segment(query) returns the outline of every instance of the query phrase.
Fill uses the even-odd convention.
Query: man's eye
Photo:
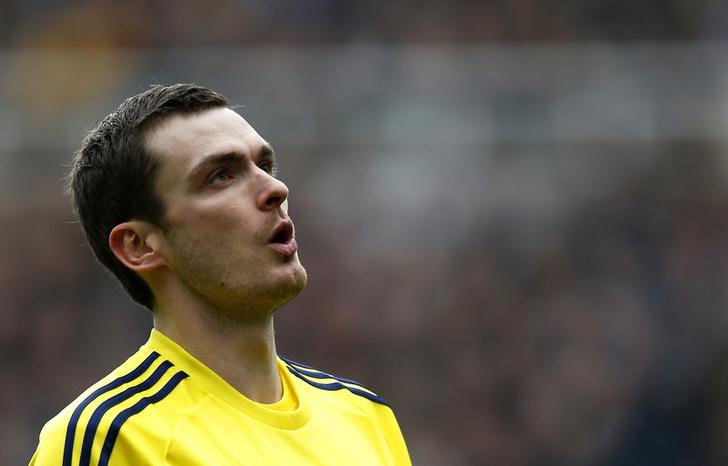
[[[258,164],[258,167],[265,171],[267,173],[273,176],[276,176],[277,172],[277,167],[275,163],[267,161],[263,161]]]
[[[223,170],[222,170],[213,174],[209,179],[209,184],[219,184],[223,183],[231,178],[227,171]]]

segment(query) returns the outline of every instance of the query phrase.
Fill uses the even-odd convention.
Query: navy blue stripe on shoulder
[[[317,369],[309,368],[304,369],[301,365],[297,364],[298,363],[289,362],[290,365],[295,367],[296,370],[305,375],[319,379],[323,379],[330,378],[349,384],[353,384],[358,386],[364,389],[368,390],[364,385],[358,382],[351,379],[335,376]]]
[[[323,390],[335,391],[344,389],[354,394],[365,398],[371,401],[388,406],[388,402],[383,398],[371,392],[358,382],[348,379],[337,377],[306,365],[300,364],[283,357],[279,356],[286,364],[286,366],[292,374],[310,385]],[[319,382],[311,379],[331,379],[335,382],[325,383]],[[357,385],[352,386],[348,384]]]
[[[294,365],[298,367],[314,370],[319,370],[317,371],[323,372],[314,367],[289,359],[280,355],[277,355],[285,362]]]
[[[62,463],[63,466],[71,466],[75,434],[78,421],[83,411],[89,404],[100,396],[124,384],[132,381],[137,378],[148,369],[151,365],[160,355],[156,352],[152,352],[142,363],[130,372],[115,379],[109,383],[99,388],[86,397],[76,408],[72,414],[67,428],[64,445],[64,449]]]
[[[172,392],[177,385],[189,375],[183,371],[178,371],[157,393],[143,398],[132,406],[124,410],[115,417],[104,440],[98,466],[107,466],[115,443],[123,424],[131,417],[139,413],[151,404],[159,402]]]
[[[173,364],[166,360],[161,363],[149,377],[140,383],[128,388],[105,401],[98,406],[91,416],[87,424],[83,439],[79,466],[90,466],[91,458],[91,451],[98,426],[102,418],[109,410],[135,395],[147,390],[154,386],[162,377]]]
[[[338,376],[336,376],[311,366],[307,365],[279,356],[282,360],[288,364],[293,366],[302,373],[317,378],[332,378],[344,382],[357,385],[362,388],[368,390],[364,385],[354,380]]]

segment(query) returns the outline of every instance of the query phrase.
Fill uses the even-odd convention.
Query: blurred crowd
[[[56,0],[48,2],[5,0],[0,4],[0,44],[15,46],[41,45],[94,46],[171,46],[284,44],[289,45],[364,42],[485,43],[499,41],[663,40],[684,40],[727,37],[722,23],[728,10],[721,0],[701,0],[692,2],[647,0],[638,2],[627,0],[566,0],[547,2],[535,0],[504,0],[486,1],[456,0],[445,2],[434,0],[400,0],[389,2],[367,2],[359,0],[320,0],[301,2],[286,0],[258,2],[247,0],[223,0],[171,2],[167,0],[129,0],[122,3],[105,0]]]
[[[720,465],[728,461],[728,275],[728,179],[725,45],[703,39],[724,39],[728,8],[716,0],[692,2],[565,1],[552,4],[530,0],[488,2],[238,1],[179,2],[145,1],[9,1],[0,2],[0,250],[1,323],[0,328],[0,464],[23,464],[33,451],[41,424],[145,341],[152,321],[93,260],[63,192],[62,176],[85,131],[122,99],[154,82],[196,81],[224,92],[279,152],[283,178],[291,190],[291,211],[310,283],[299,298],[279,311],[276,322],[281,354],[362,382],[391,401],[417,466],[585,466]]]
[[[416,253],[385,257],[353,258],[320,228],[312,233],[304,211],[304,236],[319,238],[303,256],[314,272],[311,292],[305,295],[301,310],[281,316],[280,333],[283,346],[361,375],[393,398],[418,464],[509,465],[718,465],[727,461],[728,341],[727,299],[724,280],[728,275],[727,162],[713,147],[688,142],[655,148],[624,147],[635,156],[655,150],[662,154],[639,170],[602,173],[610,187],[605,193],[579,203],[555,223],[505,211],[480,220],[467,229],[466,238],[443,254],[429,251],[416,238],[430,234],[428,223],[409,226]]]

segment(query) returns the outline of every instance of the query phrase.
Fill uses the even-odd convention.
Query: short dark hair
[[[212,108],[229,106],[229,102],[223,95],[204,87],[193,84],[175,84],[168,86],[154,85],[144,92],[128,98],[113,112],[101,121],[85,138],[80,149],[76,152],[68,179],[73,205],[89,244],[99,261],[114,274],[134,301],[152,310],[154,305],[154,295],[147,283],[135,272],[123,265],[115,256],[109,246],[108,240],[110,232],[116,225],[132,219],[146,221],[165,229],[165,207],[154,187],[159,165],[158,161],[144,145],[145,132],[166,117],[176,114],[188,114]]]

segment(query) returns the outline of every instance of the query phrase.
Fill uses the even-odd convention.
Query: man
[[[298,258],[294,227],[287,213],[288,188],[276,176],[276,159],[272,147],[218,93],[197,85],[155,86],[127,100],[88,134],[75,158],[69,179],[74,206],[89,242],[99,261],[113,272],[134,300],[152,311],[154,327],[146,344],[118,368],[90,388],[44,426],[31,465],[338,465],[409,465],[409,457],[394,415],[383,399],[356,383],[277,356],[274,337],[273,312],[296,296],[306,284],[307,275]]]

